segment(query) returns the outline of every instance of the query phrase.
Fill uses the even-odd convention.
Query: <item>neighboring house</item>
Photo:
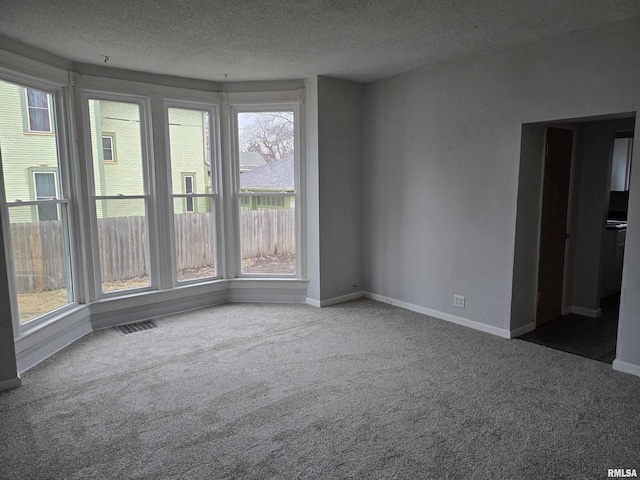
[[[0,151],[4,167],[3,172],[5,180],[6,200],[10,202],[54,198],[59,191],[59,177],[57,165],[57,152],[51,102],[49,96],[35,90],[26,89],[10,83],[0,81]],[[58,211],[55,205],[17,207],[11,210],[11,223],[35,221],[39,218],[45,220],[58,220]]]
[[[143,195],[143,174],[141,158],[140,119],[138,105],[119,102],[91,100],[89,103],[94,165],[94,178],[96,195]],[[204,119],[206,114],[201,111],[171,108],[169,112],[170,148],[172,172],[172,187],[174,195],[187,193],[202,194],[210,193],[210,178],[208,161],[206,157]],[[99,201],[98,216],[116,216],[139,215],[144,213],[143,201],[124,201]],[[210,206],[204,198],[181,198],[174,202],[174,213],[186,213],[210,211]]]
[[[246,172],[258,167],[265,165],[267,162],[264,155],[263,155],[258,152],[239,152],[240,173]]]
[[[294,156],[290,155],[282,159],[257,167],[250,171],[245,172],[240,174],[240,184],[241,192],[246,193],[291,193],[295,192]],[[290,196],[255,195],[248,197],[241,197],[242,206],[246,209],[253,210],[263,208],[293,208],[295,205],[295,196]]]
[[[57,148],[54,128],[52,96],[0,80],[0,146],[6,189],[6,197],[9,202],[39,200],[56,197],[60,191],[60,181],[57,163]],[[137,105],[119,102],[90,100],[89,107],[91,130],[95,193],[100,196],[135,195],[143,194],[143,174],[141,156],[140,117]],[[171,108],[170,113],[170,129],[173,194],[209,193],[209,168],[205,145],[204,112]],[[96,205],[98,217],[130,216],[144,214],[144,204],[142,200],[120,201],[102,200]],[[11,223],[53,220],[59,220],[58,208],[54,205],[16,207],[11,210]],[[206,212],[211,210],[206,198],[184,198],[175,200],[174,213]]]

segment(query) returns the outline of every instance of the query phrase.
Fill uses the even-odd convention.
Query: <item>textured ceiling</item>
[[[78,0],[72,1],[0,0],[0,34],[77,62],[104,65],[104,56],[110,56],[108,66],[154,73],[210,80],[248,80],[294,79],[312,75],[327,75],[364,82],[386,77],[478,51],[490,51],[640,15],[640,0],[251,0]]]

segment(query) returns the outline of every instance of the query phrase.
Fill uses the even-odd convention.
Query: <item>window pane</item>
[[[211,160],[207,146],[210,142],[208,124],[208,113],[200,110],[194,110],[178,108],[168,108],[170,153],[172,176],[172,190],[173,194],[190,193],[189,190],[185,190],[187,174],[191,177],[191,192],[202,194],[211,193]]]
[[[103,157],[105,161],[113,161],[113,145],[112,138],[110,137],[102,137],[102,139]]]
[[[27,98],[29,107],[35,107],[48,108],[47,98],[47,94],[46,93],[31,89],[27,89]]]
[[[27,105],[29,124],[29,130],[35,132],[51,132],[49,116],[49,104],[46,93],[30,89],[26,89]]]
[[[250,112],[238,114],[238,132],[240,183],[241,191],[258,191],[291,192],[295,191],[294,142],[294,112]]]
[[[240,194],[239,198],[240,210],[240,238],[242,254],[242,274],[287,274],[292,275],[296,273],[296,247],[295,228],[296,222],[295,199],[295,146],[294,111],[275,112],[243,112],[237,114],[238,128],[238,151]],[[290,195],[273,195],[287,192]]]
[[[55,204],[40,204],[28,206],[8,206],[11,241],[11,249],[8,253],[13,265],[15,275],[11,280],[16,290],[19,322],[25,323],[73,302],[67,206]],[[54,105],[54,96],[0,80],[0,145],[5,189],[7,202],[44,200],[62,198],[64,193],[61,186],[57,139],[55,135],[24,135],[30,130],[52,131],[49,114],[49,107]]]
[[[20,323],[25,323],[51,311],[55,310],[72,302],[73,298],[70,275],[70,261],[67,245],[68,231],[66,221],[66,205],[47,205],[55,210],[54,217],[64,220],[48,221],[34,220],[36,206],[9,207],[12,250],[11,255],[13,261]]]
[[[95,191],[97,196],[134,195],[141,195],[145,194],[143,170],[140,116],[140,109],[137,104],[121,102],[98,100],[89,100],[89,118],[91,130],[92,149]],[[103,139],[103,132],[109,132],[114,135],[118,142],[118,160],[117,165],[111,165],[105,168],[104,161],[113,161],[112,149],[110,158],[105,158]]]
[[[36,193],[36,197],[38,200],[45,199],[56,199],[56,174],[53,172],[34,172],[35,183]]]
[[[241,197],[240,222],[241,245],[242,251],[242,273],[251,274],[287,274],[292,275],[296,273],[295,210],[295,196],[270,196],[268,201],[269,205],[264,205],[258,202],[267,197],[253,196]]]
[[[199,198],[174,198],[174,220],[176,240],[176,265],[178,282],[204,278],[216,276],[214,248],[214,230],[215,226],[214,213],[211,203],[211,198],[197,197]],[[197,204],[197,213],[185,213],[185,201],[191,200]]]
[[[100,200],[96,201],[100,263],[103,293],[117,291],[148,287],[150,284],[149,280],[148,259],[149,255],[145,203],[145,199],[117,199],[115,200]]]
[[[34,172],[49,172],[59,178],[57,140],[55,135],[25,135],[25,119],[24,88],[4,81],[0,81],[0,106],[2,114],[0,116],[0,146],[2,157],[2,165],[5,183],[6,199],[9,203],[17,200],[28,201],[36,200],[36,190]],[[40,96],[45,96],[46,103],[46,94],[33,91]],[[53,106],[54,101],[53,97],[49,96]]]
[[[51,131],[50,127],[49,114],[48,110],[42,109],[29,108],[29,130],[35,132],[49,132]]]

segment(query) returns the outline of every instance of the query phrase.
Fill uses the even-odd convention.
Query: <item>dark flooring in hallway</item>
[[[619,304],[619,296],[602,299],[602,316],[598,318],[592,318],[575,314],[570,314],[545,323],[536,329],[517,338],[522,340],[556,349],[609,364],[615,360]]]

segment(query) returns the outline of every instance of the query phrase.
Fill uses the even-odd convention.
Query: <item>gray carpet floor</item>
[[[334,478],[471,479],[605,479],[609,468],[637,468],[640,472],[640,378],[613,371],[609,365],[518,340],[507,340],[372,301],[362,300],[320,309],[302,305],[230,304],[158,319],[159,329],[124,336],[111,329],[94,332],[23,375],[22,388],[0,394],[0,478],[7,479],[330,479]]]

